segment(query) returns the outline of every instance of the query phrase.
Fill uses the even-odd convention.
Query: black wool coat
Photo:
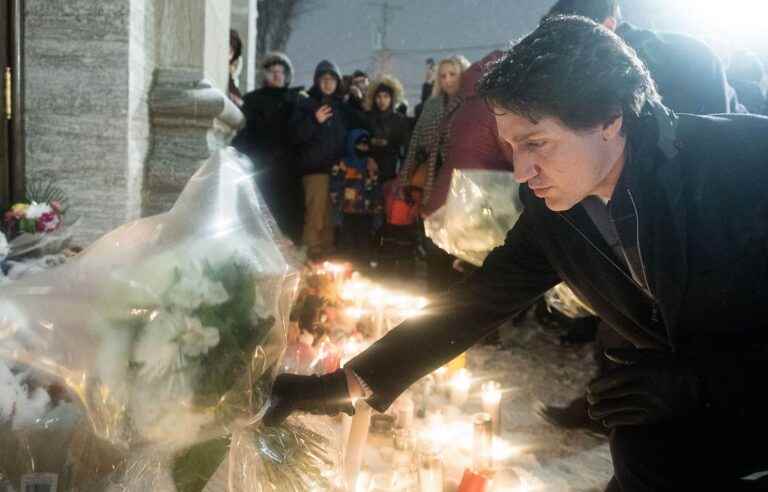
[[[372,406],[381,411],[412,383],[462,353],[560,281],[564,281],[622,336],[637,347],[662,350],[715,360],[728,355],[738,360],[748,351],[761,369],[751,372],[761,379],[768,352],[768,266],[768,118],[748,115],[697,116],[682,114],[677,118],[658,115],[659,111],[647,111],[629,135],[630,156],[624,169],[638,220],[637,240],[652,299],[638,288],[620,262],[612,261],[612,252],[580,204],[561,214],[550,210],[525,187],[520,190],[526,209],[501,246],[491,252],[481,268],[469,279],[435,301],[423,315],[406,321],[348,364],[373,389]],[[733,401],[744,398],[748,380],[735,385],[723,383]]]
[[[246,94],[242,108],[247,124],[233,139],[232,146],[249,157],[254,163],[257,172],[256,179],[259,188],[281,231],[293,241],[300,240],[303,221],[303,192],[300,179],[302,175],[296,171],[297,156],[292,141],[292,132],[291,119],[301,98],[307,97],[301,95],[302,88],[269,88],[265,87]]]

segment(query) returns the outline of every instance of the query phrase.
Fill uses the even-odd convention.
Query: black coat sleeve
[[[312,103],[307,99],[298,102],[291,118],[291,125],[294,131],[293,138],[294,143],[301,145],[307,145],[313,142],[319,130],[320,125],[317,121],[315,114],[316,109]]]
[[[507,237],[505,244],[491,252],[480,269],[464,282],[431,302],[423,314],[405,321],[364,352],[346,364],[371,387],[373,394],[369,402],[376,410],[383,411],[404,391],[415,382],[465,351],[496,328],[512,315],[525,308],[560,280],[545,257],[534,235],[530,216],[526,211]]]

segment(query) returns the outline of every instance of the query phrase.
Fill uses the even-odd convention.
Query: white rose
[[[26,217],[31,220],[35,220],[39,218],[44,214],[54,212],[50,205],[44,203],[40,204],[36,203],[32,203],[28,208],[26,212]]]

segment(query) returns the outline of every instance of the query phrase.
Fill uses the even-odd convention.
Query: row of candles
[[[440,414],[431,416],[424,430],[418,434],[416,459],[418,470],[418,487],[420,492],[443,492],[445,480],[441,449],[457,442],[467,442],[467,431],[471,425],[472,457],[472,468],[465,472],[459,492],[486,492],[493,478],[494,463],[508,458],[515,450],[500,438],[501,420],[500,406],[502,399],[501,385],[493,380],[481,384],[481,397],[483,412],[473,416],[470,426],[459,424],[447,425]],[[355,484],[355,492],[368,491],[368,476],[360,473],[373,411],[365,402],[358,402],[354,418],[346,420],[348,436],[345,457],[345,476],[348,484]],[[412,435],[415,405],[407,394],[394,404],[396,418],[395,424],[398,428],[393,432],[395,449],[408,449],[415,444],[407,442]],[[468,370],[461,368],[443,384],[448,390],[451,403],[462,407],[468,400],[473,380]],[[438,382],[449,371],[442,369],[433,374]]]
[[[497,381],[487,381],[481,385],[480,396],[483,412],[473,416],[470,425],[447,426],[440,416],[433,419],[420,434],[416,462],[418,470],[418,486],[420,492],[443,492],[445,479],[440,451],[460,433],[465,443],[467,429],[472,428],[472,468],[465,472],[459,492],[484,492],[492,479],[494,463],[505,459],[515,451],[500,438],[502,389]],[[427,299],[389,291],[349,271],[347,266],[326,262],[320,271],[331,275],[342,299],[348,304],[344,314],[353,319],[371,316],[374,321],[373,341],[384,335],[388,329],[386,318],[395,318],[397,322],[420,313],[428,304]],[[374,410],[366,403],[360,400],[356,406],[355,417],[343,417],[343,432],[346,437],[344,468],[345,480],[357,492],[376,490],[377,486],[368,484],[370,477],[360,473]],[[441,367],[430,376],[437,387],[446,393],[452,405],[462,407],[468,402],[473,383],[470,371],[463,367],[463,355],[458,367]],[[394,404],[397,430],[393,433],[395,448],[410,447],[406,443],[412,435],[416,407],[411,398],[406,395]],[[343,345],[341,366],[370,344],[350,338]],[[423,401],[429,397],[425,393]]]

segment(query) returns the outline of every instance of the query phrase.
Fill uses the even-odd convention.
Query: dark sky
[[[405,85],[412,105],[415,100],[424,75],[424,60],[430,56],[437,59],[459,52],[473,62],[492,50],[492,45],[503,45],[530,32],[555,0],[390,0],[390,4],[402,6],[401,10],[393,12],[387,39],[388,48],[397,51],[392,62],[392,70]],[[768,0],[732,0],[728,2],[705,0],[623,0],[622,6],[625,19],[640,26],[693,34],[707,41],[725,57],[735,47],[744,46],[768,55],[768,28],[763,24],[768,16]],[[316,8],[299,20],[286,50],[297,70],[296,84],[308,84],[318,60],[329,58],[338,64],[344,73],[352,73],[356,68],[373,70],[374,32],[382,17],[380,7],[371,4],[385,0],[318,0]],[[735,7],[727,11],[722,10],[723,5],[736,6],[763,5],[763,15],[747,16]],[[721,11],[708,10],[707,4],[720,6]]]

